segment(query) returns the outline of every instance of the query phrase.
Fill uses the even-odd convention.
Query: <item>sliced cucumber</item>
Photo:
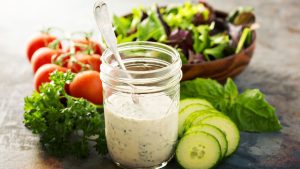
[[[197,126],[194,126],[188,129],[185,134],[186,135],[196,132],[205,132],[210,134],[215,137],[218,141],[220,145],[221,149],[222,157],[225,157],[227,149],[228,144],[226,138],[225,134],[219,129],[217,127],[207,124],[201,124]]]
[[[179,112],[180,112],[188,106],[192,104],[197,104],[202,105],[213,108],[213,106],[207,101],[203,99],[191,98],[186,98],[188,99],[184,99],[180,101],[180,107]]]
[[[210,116],[206,118],[201,121],[202,124],[209,124],[214,126],[218,128],[225,134],[227,142],[228,142],[228,146],[227,150],[226,155],[227,156],[231,155],[237,148],[239,143],[240,138],[240,134],[238,129],[236,125],[227,117],[222,115],[213,115],[215,116]]]
[[[176,151],[176,156],[177,160],[182,167],[188,169],[206,169],[211,168],[217,164],[221,157],[221,151],[220,146],[216,138],[213,136],[207,133],[203,132],[195,132],[185,135],[179,142]]]
[[[191,104],[187,106],[184,109],[179,112],[179,116],[178,129],[178,134],[180,138],[183,134],[184,130],[184,126],[183,126],[186,119],[191,113],[202,110],[211,109],[210,107],[204,105],[198,104]]]
[[[210,109],[206,110],[203,110],[194,112],[189,115],[184,122],[183,126],[184,128],[183,133],[189,129],[191,127],[199,124],[198,121],[200,121],[205,118],[212,115],[218,114],[219,112],[214,109]],[[197,121],[197,123],[195,122],[193,121]]]

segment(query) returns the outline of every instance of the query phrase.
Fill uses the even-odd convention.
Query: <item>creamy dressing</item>
[[[150,167],[160,165],[170,159],[173,154],[177,138],[178,116],[178,99],[173,100],[168,96],[163,93],[139,95],[139,104],[134,104],[130,94],[121,93],[117,93],[108,97],[105,103],[105,114],[106,138],[109,152],[114,161],[125,167],[132,167],[136,168],[143,167]]]

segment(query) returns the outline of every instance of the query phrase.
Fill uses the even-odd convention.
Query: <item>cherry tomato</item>
[[[89,39],[76,39],[78,40],[73,40],[73,41],[75,44],[75,52],[85,52],[89,54],[95,54],[102,55],[102,51],[104,50],[99,43],[96,42]]]
[[[43,33],[43,34],[38,35],[34,37],[29,41],[27,46],[26,49],[27,56],[29,61],[31,61],[32,56],[36,50],[37,50],[42,47],[46,47],[52,42],[58,39],[54,36],[47,34]],[[62,46],[60,42],[58,42],[58,48],[62,49]]]
[[[34,81],[34,85],[36,90],[39,91],[39,89],[40,85],[44,83],[52,81],[49,78],[51,73],[55,71],[55,70],[63,72],[66,72],[67,70],[66,68],[53,64],[46,64],[42,66],[37,70],[36,74],[35,72]]]
[[[74,79],[69,86],[70,95],[74,97],[80,98],[81,97],[88,100],[95,104],[102,104],[103,102],[102,87],[102,83],[100,77],[100,73],[96,71],[85,71],[77,74],[76,75]]]
[[[56,61],[58,57],[62,54],[63,54],[62,50],[55,50],[47,47],[43,47],[39,49],[32,55],[31,62],[34,73],[39,69],[42,65],[47,64],[52,62],[52,58],[55,62]]]
[[[100,70],[100,65],[101,63],[100,56],[95,54],[93,55],[89,55],[82,53],[77,53],[74,57],[74,58],[69,60],[68,67],[72,72],[77,73],[86,70],[94,70],[99,72]]]

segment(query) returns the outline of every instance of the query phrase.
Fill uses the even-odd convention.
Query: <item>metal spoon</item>
[[[94,14],[97,25],[108,47],[112,52],[114,54],[115,58],[120,66],[122,70],[127,70],[121,59],[120,55],[117,49],[117,41],[112,24],[109,13],[107,7],[106,3],[100,0],[98,1],[96,1],[94,7]]]
[[[97,25],[106,43],[106,44],[113,54],[119,65],[125,72],[127,77],[130,78],[132,78],[130,74],[126,72],[127,70],[124,64],[123,63],[120,55],[117,48],[117,39],[115,35],[111,20],[110,19],[109,10],[108,12],[107,6],[105,2],[101,0],[97,0],[94,5],[94,14]],[[134,103],[138,103],[138,98],[136,94],[134,94],[136,90],[136,86],[132,85],[133,84],[128,84],[133,90],[132,98]]]

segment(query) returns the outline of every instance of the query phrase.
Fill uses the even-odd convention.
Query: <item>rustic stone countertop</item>
[[[240,146],[236,153],[219,165],[219,169],[295,169],[300,168],[300,18],[300,0],[228,0],[224,1],[216,0],[208,0],[217,9],[228,11],[240,5],[249,5],[254,6],[257,19],[261,26],[257,33],[258,38],[256,51],[250,64],[244,72],[234,79],[241,91],[247,88],[258,88],[265,93],[268,101],[277,108],[277,113],[283,126],[282,132],[261,134],[253,133],[241,133],[241,139]],[[39,139],[23,126],[23,98],[31,93],[33,89],[33,73],[25,55],[26,40],[43,26],[55,26],[70,31],[88,31],[96,28],[92,12],[93,0],[66,0],[62,1],[56,0],[29,0],[25,1],[11,0],[2,0],[0,7],[0,126],[0,169],[114,169],[118,169],[107,157],[103,158],[92,153],[88,159],[78,160],[70,156],[62,160],[50,157],[39,147]],[[109,0],[111,10],[120,14],[127,12],[130,8],[139,4],[149,5],[155,1],[139,0]],[[174,159],[165,169],[174,169],[179,168]],[[175,2],[175,0],[156,0],[161,3]]]

